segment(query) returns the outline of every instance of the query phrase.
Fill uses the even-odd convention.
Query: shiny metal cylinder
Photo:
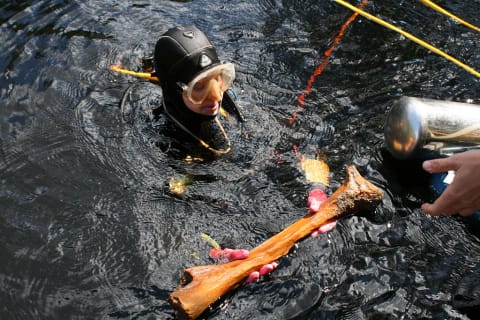
[[[473,145],[480,145],[480,105],[465,103],[408,97],[403,97],[395,101],[386,118],[384,133],[386,147],[394,157],[401,159],[412,157],[422,151],[443,148],[452,148]]]

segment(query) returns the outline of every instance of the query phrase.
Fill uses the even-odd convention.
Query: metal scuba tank
[[[395,101],[386,119],[384,130],[386,148],[397,159],[419,158],[423,159],[449,156],[469,149],[480,148],[480,105],[465,103],[408,97],[403,97]],[[436,196],[440,196],[454,179],[455,171],[430,174],[430,188]],[[480,209],[467,219],[472,225],[480,231]]]
[[[480,105],[465,103],[409,97],[403,97],[395,101],[387,116],[384,128],[385,143],[386,147],[393,156],[399,159],[403,159],[415,157],[422,157],[426,158],[433,153],[439,156],[446,156],[473,148],[480,148]]]

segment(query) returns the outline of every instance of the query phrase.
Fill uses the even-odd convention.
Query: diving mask
[[[202,104],[207,98],[215,80],[216,81],[222,93],[230,88],[235,78],[235,69],[233,64],[229,62],[224,62],[199,74],[187,84],[179,82],[178,84],[183,91],[183,93],[193,104]]]

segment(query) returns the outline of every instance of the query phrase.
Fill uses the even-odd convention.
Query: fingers
[[[322,234],[328,232],[332,230],[336,227],[337,223],[337,222],[335,219],[334,221],[328,222],[325,224],[321,226],[311,234],[311,237],[315,238],[316,237],[320,234]]]
[[[250,273],[246,280],[246,283],[249,283],[258,281],[258,280],[260,276],[259,272],[258,271],[254,271]]]
[[[464,192],[464,188],[461,188],[459,183],[454,181],[451,185],[448,186],[445,190],[436,200],[433,204],[425,203],[420,207],[425,213],[436,216],[441,215],[451,215],[458,214],[464,216],[470,215],[478,209],[478,199]]]
[[[431,173],[437,173],[446,172],[450,170],[456,170],[458,169],[458,165],[455,156],[451,156],[453,157],[443,158],[437,159],[424,161],[422,164],[423,169],[428,172]]]
[[[230,261],[244,259],[248,257],[249,255],[249,251],[245,249],[231,249],[227,248],[223,249],[212,248],[210,251],[209,256],[218,263],[225,263]]]
[[[442,211],[439,210],[434,207],[433,204],[427,203],[423,203],[421,207],[422,211],[423,211],[427,214],[434,216],[442,215]]]
[[[455,214],[458,209],[457,205],[458,201],[457,197],[454,192],[453,183],[440,195],[433,204],[426,203],[421,206],[422,209],[425,213],[436,216],[441,215],[450,215]]]
[[[255,282],[258,281],[261,276],[269,274],[277,268],[279,264],[275,261],[274,262],[267,264],[261,267],[259,271],[255,271],[249,274],[249,275],[246,280],[247,283]]]
[[[212,248],[209,254],[210,258],[214,259],[218,263],[226,263],[234,260],[238,260],[248,258],[249,254],[249,251],[244,249],[234,249],[224,248],[226,249]],[[279,264],[275,261],[261,267],[260,270],[250,273],[246,280],[247,283],[259,281],[258,280],[260,277],[268,274],[275,270]]]
[[[426,213],[433,216],[446,215],[452,215],[457,214],[464,217],[470,216],[478,210],[478,208],[474,207],[468,207],[460,209],[454,209],[446,208],[444,209],[440,208],[440,209],[436,206],[433,205],[435,204],[424,203],[421,207],[422,210]]]
[[[310,191],[307,201],[307,205],[309,209],[310,212],[313,213],[319,211],[320,205],[327,200],[327,196],[325,192],[323,190],[319,189],[314,189]]]
[[[270,273],[278,267],[278,263],[277,262],[273,262],[268,264],[267,264],[263,266],[262,267],[259,271],[260,276],[262,276]]]
[[[432,204],[426,203],[421,207],[424,212],[431,215],[450,215],[459,214],[463,216],[470,215],[480,208],[480,196],[478,190],[479,190],[478,177],[472,176],[472,172],[469,170],[465,171],[461,167],[457,172],[453,181],[436,200]]]
[[[244,249],[231,249],[227,248],[223,249],[214,248],[211,249],[209,254],[210,258],[214,259],[218,263],[226,263],[234,260],[238,260],[248,258],[249,254],[249,251]],[[275,260],[274,262],[264,265],[257,271],[251,272],[246,281],[248,283],[257,281],[260,277],[266,275],[270,273],[278,267],[278,264]]]
[[[307,204],[309,208],[309,212],[312,213],[318,212],[321,205],[323,203],[328,199],[326,193],[321,189],[314,189],[310,191],[307,201]],[[318,229],[312,232],[311,236],[316,237],[320,234],[325,233],[335,228],[337,221],[332,221],[326,223],[318,228]]]
[[[433,204],[426,203],[422,205],[422,210],[431,215],[439,215],[444,214],[448,215],[457,214],[464,216],[470,215],[480,208],[480,150],[472,150],[460,153],[447,158],[424,161],[423,168],[430,173],[454,172],[454,178],[452,182],[443,181],[449,185]]]

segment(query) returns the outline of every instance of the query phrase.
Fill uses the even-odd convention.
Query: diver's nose
[[[222,98],[222,93],[220,82],[216,79],[211,79],[210,82],[210,89],[208,95],[208,99],[214,101],[220,101]]]

